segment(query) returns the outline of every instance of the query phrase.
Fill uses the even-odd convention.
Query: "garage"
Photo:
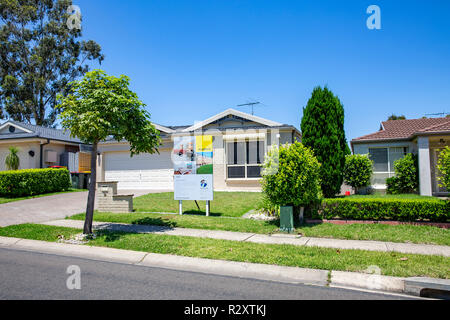
[[[141,189],[158,190],[173,190],[173,167],[170,155],[170,151],[164,151],[160,150],[160,154],[142,154],[131,157],[129,152],[108,152],[104,154],[105,178],[106,182],[115,181],[119,182],[118,189],[123,190]]]

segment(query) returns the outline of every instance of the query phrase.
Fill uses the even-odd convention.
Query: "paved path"
[[[0,204],[0,227],[28,223],[36,223],[65,218],[80,213],[85,212],[86,208],[88,192],[74,192],[70,193],[65,193],[56,195],[30,199],[26,200]],[[119,192],[119,194],[133,194],[137,197],[153,192],[148,190],[126,190],[128,191]]]
[[[346,289],[258,280],[254,279],[169,269],[92,260],[83,258],[62,256],[53,254],[31,252],[0,248],[0,280],[1,286],[0,299],[28,299],[32,300],[63,299],[71,299],[96,300],[100,299],[165,300],[262,300],[320,300],[335,299],[339,300],[412,299],[404,296],[350,290]],[[66,272],[67,268],[72,265],[79,266],[81,273],[81,290],[69,290],[66,285],[69,276]],[[185,308],[174,308],[171,302],[169,313],[174,313],[175,317],[182,318]],[[276,316],[272,308],[267,308],[266,318],[272,318]],[[190,301],[186,306],[192,306]]]
[[[98,230],[102,229],[116,231],[136,233],[166,235],[195,237],[238,241],[268,244],[287,244],[299,246],[320,247],[342,249],[356,249],[372,251],[389,252],[396,252],[412,254],[435,255],[440,255],[450,257],[450,246],[428,245],[399,243],[375,241],[346,240],[302,237],[291,235],[269,235],[213,230],[208,230],[177,228],[164,227],[160,226],[136,225],[99,222],[94,222],[94,228]],[[43,223],[41,224],[56,226],[83,229],[84,222],[75,220],[58,220]]]

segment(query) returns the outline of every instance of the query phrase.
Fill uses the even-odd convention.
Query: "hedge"
[[[65,191],[71,188],[70,172],[66,169],[26,169],[28,170],[8,171],[0,172],[0,196],[13,197],[30,196]]]
[[[338,199],[324,199],[318,213],[324,219],[330,219],[335,218],[357,220],[390,220],[410,222],[419,221],[444,222],[450,220],[450,201],[435,199],[366,199],[363,198],[351,199],[336,198]]]

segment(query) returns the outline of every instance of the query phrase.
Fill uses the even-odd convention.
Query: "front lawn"
[[[71,189],[67,191],[53,193],[37,195],[32,196],[11,198],[9,197],[0,197],[0,204],[8,203],[13,202],[25,200],[30,199],[43,197],[61,194],[75,192],[83,192],[88,190],[75,189]]]
[[[450,230],[442,229],[436,227],[426,226],[399,225],[397,226],[374,224],[334,225],[325,223],[325,224],[297,226],[296,232],[301,234],[306,237],[331,238],[353,240],[368,240],[385,241],[405,243],[416,243],[446,245],[450,245]],[[111,213],[103,213],[95,212],[93,221],[145,225],[153,225],[173,227],[214,230],[219,230],[265,234],[277,232],[279,228],[279,220],[269,222],[227,217],[208,217],[192,215],[173,215],[150,213],[127,213],[123,214]],[[67,219],[84,220],[85,214],[78,214]]]
[[[239,217],[253,209],[257,208],[261,199],[261,193],[243,192],[214,192],[214,199],[211,203],[210,211],[211,216],[220,216]],[[167,213],[178,213],[178,201],[174,201],[174,193],[168,193],[149,194],[134,199],[134,209],[138,212]],[[194,201],[183,201],[183,210],[185,214],[198,214],[205,215],[206,201],[198,201],[201,210],[199,211]]]
[[[97,239],[90,241],[89,245],[147,252],[155,253],[204,258],[287,266],[328,270],[363,272],[370,266],[375,265],[380,267],[383,275],[402,277],[424,276],[436,278],[450,278],[449,266],[450,258],[439,256],[432,256],[392,253],[374,252],[358,250],[340,250],[325,248],[303,247],[288,245],[273,245],[221,240],[200,238],[142,234],[102,232],[98,234]],[[40,225],[23,225],[4,228],[0,228],[0,236],[4,236],[39,240],[50,241],[58,241],[58,235],[68,236],[77,234],[81,231],[75,229]]]

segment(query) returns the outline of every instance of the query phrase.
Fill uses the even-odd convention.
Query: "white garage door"
[[[122,152],[118,153],[105,153],[104,164],[105,162],[105,181],[119,181],[118,189],[122,190],[139,189],[166,190],[173,190],[173,166],[171,160],[169,151],[160,151],[160,154],[144,154],[136,155],[131,158],[129,153]]]

